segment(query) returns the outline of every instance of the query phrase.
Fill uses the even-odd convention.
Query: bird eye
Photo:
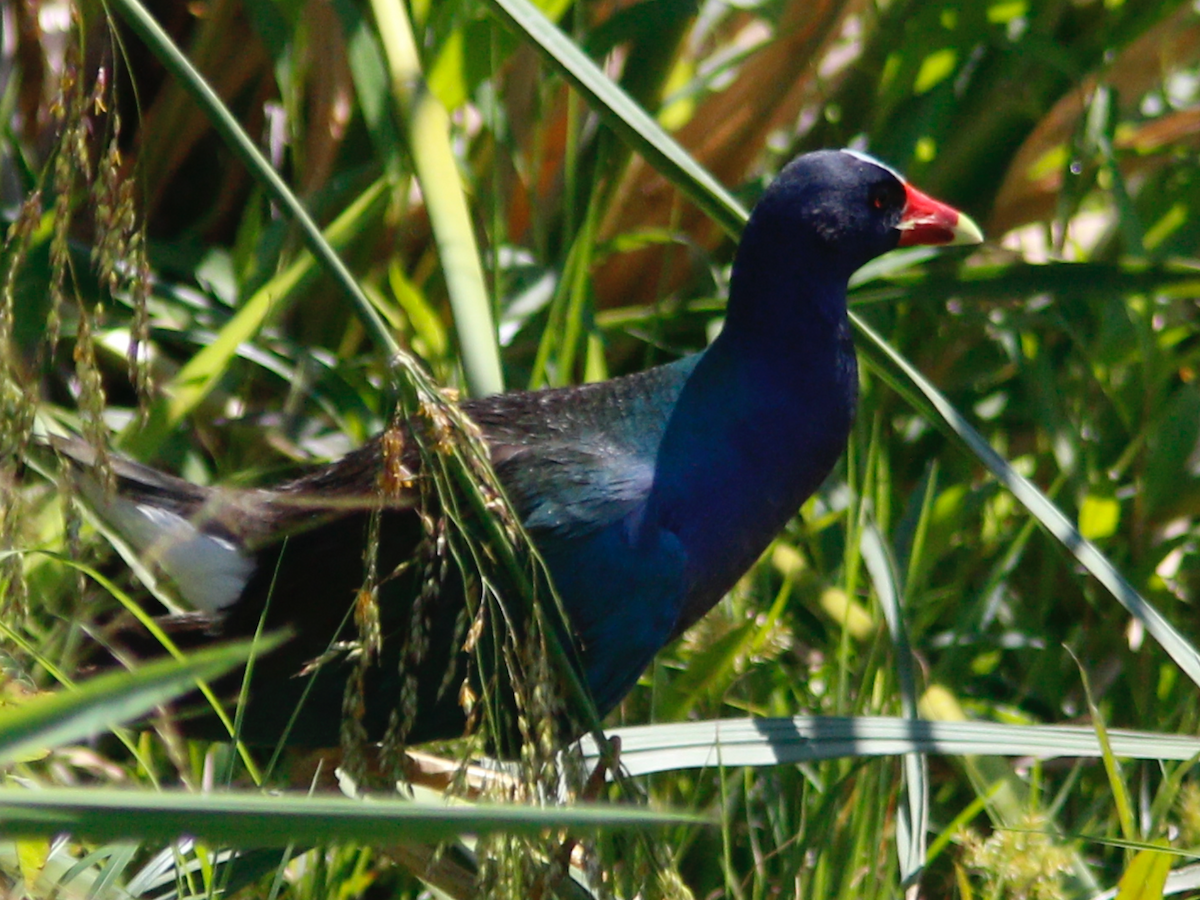
[[[896,184],[879,184],[872,187],[869,196],[869,203],[874,210],[882,212],[892,209],[900,209],[903,205],[903,191]]]

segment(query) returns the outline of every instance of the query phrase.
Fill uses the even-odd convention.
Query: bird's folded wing
[[[553,443],[527,448],[509,456],[497,465],[497,470],[524,525],[533,535],[543,535],[550,541],[583,537],[629,517],[636,517],[649,495],[653,480],[653,462],[610,442],[596,440],[585,444]]]

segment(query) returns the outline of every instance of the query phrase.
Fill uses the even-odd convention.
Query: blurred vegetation
[[[792,154],[829,145],[865,148],[982,223],[990,243],[973,254],[917,254],[856,286],[853,310],[923,373],[1020,473],[1038,485],[1185,638],[1200,633],[1194,598],[1200,585],[1200,13],[1190,0],[611,2],[541,1],[543,13],[713,176],[747,206]],[[382,429],[397,400],[390,352],[278,203],[130,24],[130,4],[33,0],[0,6],[0,212],[7,230],[0,265],[0,533],[6,704],[71,677],[91,622],[136,584],[56,488],[20,464],[34,426],[69,428],[199,482],[249,483],[344,452]],[[568,84],[566,50],[534,47],[518,0],[415,0],[400,20],[415,36],[406,58],[384,25],[388,1],[200,0],[151,10],[326,233],[392,337],[447,387],[487,386],[493,316],[508,387],[567,384],[636,370],[701,348],[719,320],[734,226],[696,173],[665,167],[649,136],[614,127],[620,108]],[[1200,725],[1196,685],[1162,649],[936,419],[911,404],[872,350],[857,425],[842,467],[731,597],[660,657],[609,725],[797,714],[896,716],[917,699],[923,716],[1026,724],[1083,723],[1185,736]],[[649,806],[701,813],[718,824],[679,824],[646,839],[605,831],[575,854],[597,893],[714,897],[897,897],[906,877],[929,897],[1087,897],[1158,868],[1137,846],[1195,847],[1200,796],[1187,763],[1033,759],[933,756],[917,865],[904,859],[905,762],[852,756],[811,764],[668,771],[637,780]],[[27,840],[0,843],[1,890],[37,896],[154,896],[153,865],[192,860],[190,891],[215,890],[213,857],[190,845]],[[224,749],[182,744],[166,735],[61,747],[7,769],[13,785],[207,785],[236,767]],[[421,897],[416,871],[457,897],[465,882],[429,876],[431,853],[345,842],[282,865],[275,852],[247,896]],[[485,884],[519,897],[497,842],[479,848]],[[643,839],[658,870],[651,882],[621,864]],[[1197,888],[1200,877],[1179,857],[1169,889]],[[110,590],[67,561],[99,565],[118,582]],[[885,624],[885,593],[901,609],[902,640]],[[305,789],[298,763],[275,779]],[[466,846],[436,855],[443,871]]]

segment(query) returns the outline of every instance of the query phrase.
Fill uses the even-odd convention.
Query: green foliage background
[[[829,145],[863,147],[979,220],[990,240],[980,251],[893,257],[858,279],[851,303],[863,324],[863,402],[844,464],[735,593],[660,658],[608,725],[668,723],[748,716],[921,716],[1029,725],[1080,723],[1190,736],[1200,713],[1189,665],[1200,569],[1200,398],[1196,325],[1200,278],[1200,16],[1193,3],[1140,0],[809,2],[546,2],[537,10],[515,0],[355,4],[349,0],[218,0],[151,10],[223,103],[227,124],[201,110],[178,73],[169,74],[132,4],[44,3],[7,7],[0,73],[0,203],[7,227],[0,312],[0,533],[10,669],[12,698],[71,676],[88,622],[115,596],[62,560],[105,561],[106,544],[20,460],[33,427],[65,427],[201,482],[255,483],[303,462],[336,456],[382,429],[398,396],[393,340],[443,384],[468,390],[565,384],[635,370],[701,348],[717,322],[740,212],[794,153]],[[634,873],[621,832],[602,831],[584,855],[594,891],[726,897],[892,897],[913,883],[927,896],[1090,897],[1158,857],[1133,855],[1140,845],[1196,846],[1200,808],[1185,762],[1036,760],[1032,730],[1008,756],[930,756],[927,797],[913,760],[855,752],[800,764],[663,771],[636,781],[646,804],[710,817],[653,833],[655,877]],[[13,784],[201,784],[222,751],[145,739],[58,749],[10,769]],[[154,843],[51,844],[25,837],[0,850],[7,884],[36,896],[138,894]],[[419,896],[419,854],[341,842],[250,883],[252,896]],[[1059,541],[1037,526],[1018,475],[1035,483],[1183,637],[1164,651],[1145,612],[1127,613],[1077,535]],[[227,135],[240,124],[335,246],[362,295],[351,297],[272,187],[253,174]],[[905,356],[1007,461],[998,479],[889,353]],[[514,876],[483,849],[484,877],[520,896]],[[1172,888],[1200,883],[1180,858]]]

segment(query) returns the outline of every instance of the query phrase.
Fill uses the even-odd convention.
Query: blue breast
[[[494,398],[483,409],[467,408],[485,430],[499,476],[545,560],[579,638],[586,675],[601,714],[609,710],[624,696],[656,653],[721,598],[824,479],[840,455],[852,421],[857,377],[842,295],[841,316],[788,340],[787,330],[747,342],[744,330],[719,338],[705,352],[677,363],[596,386]]]

